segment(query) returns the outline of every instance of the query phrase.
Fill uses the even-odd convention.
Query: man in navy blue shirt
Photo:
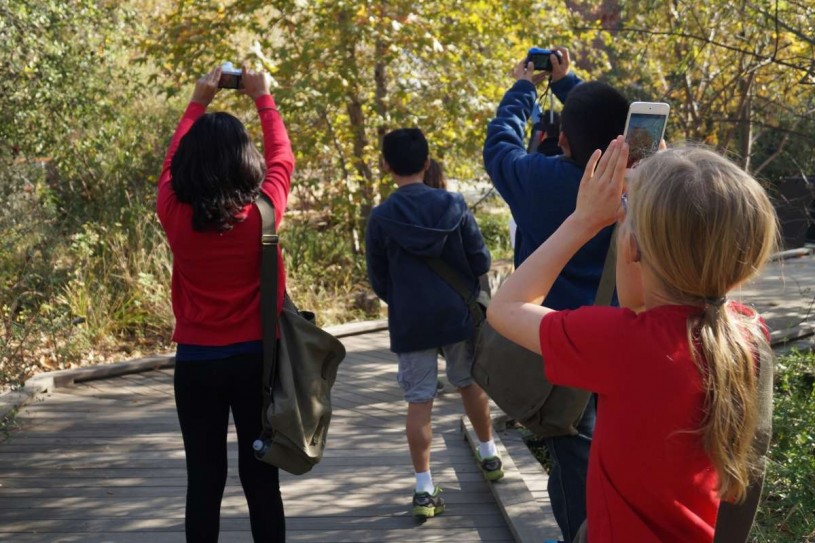
[[[550,76],[544,72],[534,73],[532,63],[519,62],[512,71],[516,82],[505,94],[489,127],[483,153],[486,169],[495,187],[507,203],[517,225],[514,260],[517,267],[552,234],[575,209],[578,187],[588,159],[596,148],[604,150],[615,137],[623,133],[629,102],[611,86],[598,82],[582,83],[570,70],[569,52],[564,48],[557,48],[561,55],[552,54],[551,90],[564,105],[561,115],[561,130],[558,143],[564,154],[553,156],[528,152],[524,141],[526,126],[537,98],[537,85]],[[578,426],[578,435],[549,438],[545,440],[552,462],[548,489],[556,519],[566,541],[572,541],[585,517],[585,486],[589,452],[594,425],[595,405],[591,399]],[[610,227],[601,232],[577,253],[560,274],[543,304],[554,309],[570,309],[594,303],[612,231]]]
[[[366,229],[366,257],[369,280],[376,294],[387,303],[391,350],[397,354],[399,365],[397,378],[408,404],[406,430],[411,457],[416,474],[416,485],[413,498],[413,514],[420,517],[432,517],[444,511],[444,502],[440,495],[441,489],[433,483],[430,470],[431,412],[437,389],[438,351],[441,347],[445,356],[448,380],[459,389],[466,412],[480,441],[477,456],[485,477],[492,481],[503,477],[502,465],[492,438],[488,399],[484,392],[472,379],[474,325],[470,317],[468,306],[458,292],[430,267],[428,259],[439,258],[469,284],[474,298],[480,290],[478,277],[490,270],[491,258],[475,220],[461,195],[425,185],[422,178],[429,164],[427,140],[419,129],[404,128],[391,132],[383,138],[383,165],[399,188],[380,205],[373,209]]]

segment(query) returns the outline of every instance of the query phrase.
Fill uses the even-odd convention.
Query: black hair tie
[[[727,301],[726,296],[719,297],[705,297],[704,300],[705,304],[712,307],[719,308]]]

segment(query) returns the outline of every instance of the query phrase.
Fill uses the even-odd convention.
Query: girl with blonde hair
[[[543,355],[546,375],[553,383],[590,390],[598,394],[597,423],[590,456],[587,488],[588,540],[592,542],[712,542],[720,501],[741,502],[754,479],[756,464],[753,442],[757,432],[759,353],[769,351],[767,330],[756,313],[727,299],[727,293],[755,275],[774,250],[777,234],[776,217],[768,197],[758,182],[731,162],[709,150],[693,147],[662,151],[640,163],[624,183],[629,146],[619,136],[602,157],[599,150],[592,155],[581,182],[575,211],[549,239],[512,275],[493,298],[487,320],[503,335]],[[617,220],[617,284],[620,307],[586,307],[569,311],[556,311],[545,307],[545,298],[560,271],[584,243]]]

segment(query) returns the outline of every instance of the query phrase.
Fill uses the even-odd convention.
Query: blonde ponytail
[[[704,421],[700,430],[704,448],[719,476],[718,490],[721,497],[729,501],[742,501],[745,497],[757,460],[754,456],[752,446],[758,423],[757,394],[757,374],[759,350],[768,347],[757,317],[750,317],[737,313],[725,306],[707,305],[701,317],[688,320],[688,338],[691,345],[699,347],[691,350],[702,377],[706,393]]]
[[[630,185],[628,223],[637,240],[643,262],[660,282],[665,295],[677,303],[705,307],[700,316],[689,319],[687,330],[689,344],[704,384],[706,396],[702,423],[698,430],[705,450],[719,477],[718,491],[722,498],[738,501],[745,497],[754,464],[751,449],[758,421],[757,404],[758,353],[770,349],[756,315],[745,315],[723,300],[727,292],[755,275],[776,247],[777,227],[775,213],[766,193],[756,180],[728,160],[708,150],[696,146],[660,152],[638,165]]]

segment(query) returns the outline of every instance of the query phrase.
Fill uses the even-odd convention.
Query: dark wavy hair
[[[261,183],[266,173],[265,161],[260,153],[252,143],[244,126],[238,119],[228,113],[208,113],[199,118],[181,140],[170,166],[172,186],[178,201],[192,205],[192,228],[196,231],[228,231],[241,220],[235,216],[259,195]]]

